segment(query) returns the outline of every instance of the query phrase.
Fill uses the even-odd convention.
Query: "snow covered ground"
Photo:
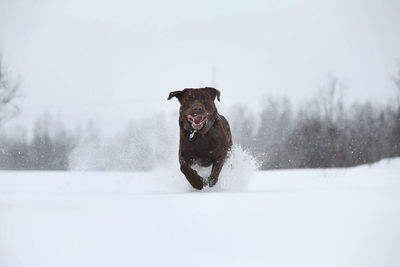
[[[218,188],[204,192],[191,191],[183,177],[176,171],[158,171],[146,173],[18,172],[0,172],[0,267],[12,267],[138,266],[354,266],[400,266],[400,158],[380,162],[373,165],[344,169],[285,170],[253,172],[242,168],[240,173],[226,172]],[[229,184],[230,175],[237,180],[241,177],[246,183]]]

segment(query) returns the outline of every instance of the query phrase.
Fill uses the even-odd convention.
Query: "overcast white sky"
[[[41,1],[21,0],[0,0],[0,48],[3,54],[4,62],[13,73],[22,77],[24,100],[18,123],[29,124],[42,112],[47,111],[58,115],[69,125],[91,117],[101,121],[106,127],[117,128],[129,118],[139,118],[154,112],[177,109],[178,103],[165,101],[169,92],[187,87],[196,87],[212,85],[212,70],[215,69],[217,87],[222,91],[221,104],[227,106],[239,103],[260,106],[263,96],[275,96],[286,95],[296,103],[313,95],[325,80],[328,73],[337,76],[346,87],[346,96],[350,101],[367,99],[382,104],[396,94],[390,78],[400,67],[400,1],[396,0],[260,1],[205,0],[201,1],[119,1],[45,0]]]

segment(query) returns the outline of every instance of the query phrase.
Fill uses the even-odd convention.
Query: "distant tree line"
[[[226,115],[230,122],[235,143],[240,145],[260,161],[262,169],[346,167],[375,162],[381,159],[400,156],[400,98],[384,107],[379,107],[370,103],[358,103],[345,108],[338,80],[331,77],[318,95],[301,107],[294,109],[288,99],[265,99],[262,110],[256,114],[245,106],[233,106]],[[67,130],[60,120],[45,114],[37,120],[31,133],[22,127],[18,127],[10,131],[0,131],[0,170],[85,170],[108,171],[145,171],[153,169],[163,164],[169,164],[177,161],[177,152],[178,128],[176,118],[166,118],[159,115],[141,122],[133,122],[124,130],[112,138],[104,138],[97,126],[92,122],[74,131]],[[400,94],[400,73],[393,80]]]
[[[294,113],[289,102],[286,98],[278,100],[266,99],[264,108],[259,116],[254,116],[243,107],[237,107],[232,122],[233,135],[236,141],[258,158],[261,162],[261,169],[312,168],[345,167],[375,162],[381,159],[400,156],[400,101],[395,102],[383,108],[379,108],[369,103],[355,104],[348,108],[344,106],[337,79],[330,77],[327,85],[316,97]],[[394,80],[400,97],[400,73]]]
[[[77,134],[68,133],[66,129],[48,114],[45,114],[39,118],[35,124],[33,131],[32,136],[28,137],[27,130],[19,126],[14,129],[10,134],[2,133],[0,136],[0,169],[7,170],[69,170],[69,156],[76,144]]]

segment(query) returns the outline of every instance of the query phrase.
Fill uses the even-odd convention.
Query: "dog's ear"
[[[212,96],[212,97],[214,101],[216,97],[219,102],[220,100],[220,95],[221,95],[220,91],[212,87],[208,87],[204,88],[206,89],[211,96]]]
[[[180,96],[182,95],[183,91],[174,91],[170,92],[167,100],[169,100],[174,97],[177,97],[179,99]]]

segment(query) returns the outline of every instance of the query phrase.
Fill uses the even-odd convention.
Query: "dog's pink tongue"
[[[194,123],[199,124],[201,122],[202,118],[202,117],[201,115],[191,116],[193,115],[188,115],[187,118],[193,120]]]

